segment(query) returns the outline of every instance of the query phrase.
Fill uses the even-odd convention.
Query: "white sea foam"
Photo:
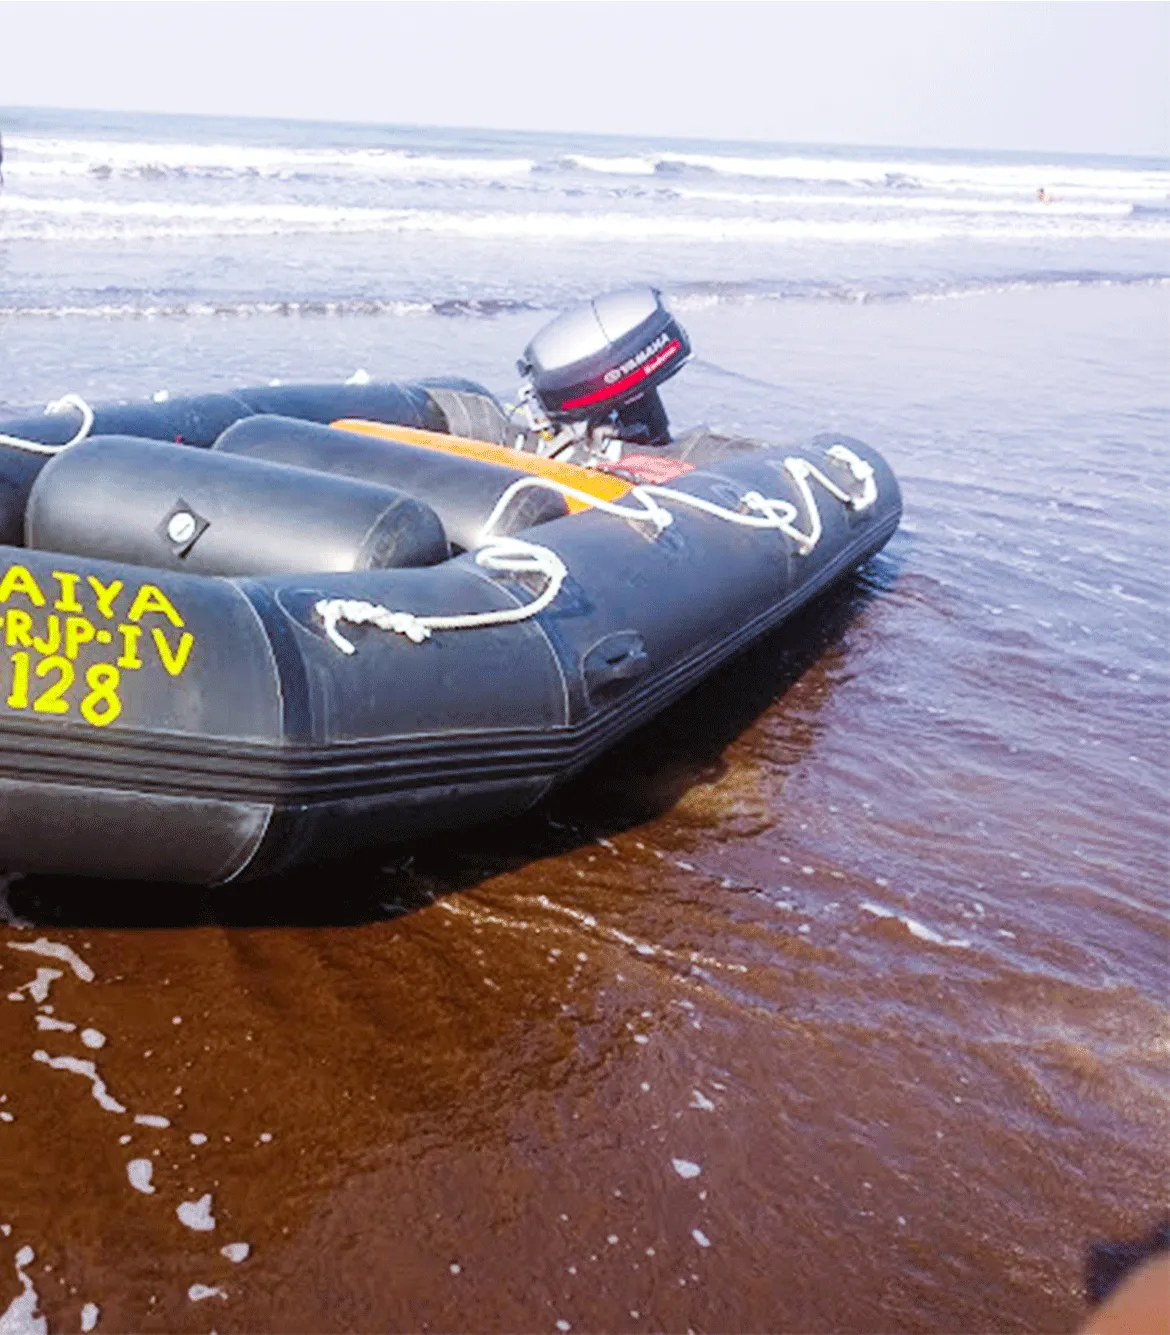
[[[11,134],[6,140],[6,175],[14,182],[57,178],[125,176],[144,178],[183,177],[291,179],[300,176],[331,176],[421,181],[466,179],[480,181],[503,180],[527,176],[535,166],[533,159],[418,153],[397,149],[342,147],[305,148],[221,143],[135,142],[59,138]]]
[[[22,1001],[26,992],[38,1004],[44,1003],[47,999],[53,982],[63,977],[62,971],[47,967],[37,968],[35,979],[18,987],[8,994],[8,999],[14,1001]]]
[[[48,1325],[45,1317],[38,1314],[39,1298],[31,1279],[25,1272],[35,1259],[35,1253],[31,1247],[24,1246],[16,1254],[16,1272],[23,1290],[0,1315],[0,1335],[47,1335]]]
[[[576,154],[568,154],[562,161],[580,169],[610,175],[643,176],[653,176],[657,168],[657,159],[652,156],[628,155],[624,156],[604,157]]]
[[[215,1297],[226,1300],[228,1296],[226,1290],[218,1286],[211,1286],[199,1283],[193,1283],[188,1290],[188,1297],[191,1302],[199,1302]]]
[[[31,942],[8,941],[8,945],[11,949],[33,953],[65,963],[71,968],[76,977],[85,982],[92,982],[95,976],[92,968],[68,945],[41,937]]]
[[[33,1053],[33,1059],[47,1065],[54,1070],[62,1070],[81,1075],[90,1081],[94,1099],[106,1110],[115,1113],[125,1113],[128,1109],[109,1094],[106,1084],[97,1071],[94,1063],[67,1056],[53,1057],[43,1050],[38,1050]]]
[[[53,1016],[44,1014],[36,1014],[35,1019],[37,1030],[44,1031],[72,1032],[76,1030],[76,1024],[61,1020]]]
[[[216,1225],[212,1210],[212,1195],[207,1193],[196,1202],[182,1202],[176,1209],[176,1215],[186,1227],[199,1232],[214,1230]]]
[[[137,1158],[127,1162],[127,1175],[132,1188],[144,1194],[152,1194],[156,1191],[152,1183],[153,1165],[151,1160],[146,1158]]]
[[[78,178],[209,178],[219,180],[293,179],[309,177],[424,182],[540,181],[550,167],[577,176],[673,179],[693,175],[911,193],[924,187],[987,193],[1044,191],[1059,198],[1072,192],[1160,200],[1170,194],[1170,173],[1159,164],[1066,162],[1040,158],[999,161],[878,154],[840,156],[818,152],[718,152],[643,151],[606,153],[568,152],[543,160],[538,150],[526,153],[422,150],[373,145],[244,144],[219,141],[120,140],[13,131],[6,140],[6,171],[12,183]]]
[[[198,301],[161,304],[151,301],[49,306],[37,305],[0,305],[0,318],[122,320],[279,317],[332,318],[383,316],[407,318],[430,315],[475,317],[500,312],[540,309],[526,301],[441,300],[435,302],[361,298],[272,301]],[[738,284],[684,287],[670,292],[671,307],[680,314],[727,304],[751,305],[758,302],[823,301],[859,304],[874,301],[905,300],[923,302],[961,299],[1011,292],[1064,287],[1170,286],[1170,276],[1156,273],[1102,274],[1093,272],[1012,277],[892,288],[839,285],[782,286]],[[725,878],[725,889],[733,884]]]
[[[959,949],[968,949],[972,943],[968,940],[945,937],[907,914],[869,901],[863,901],[860,906],[863,911],[880,918],[896,920],[902,923],[914,937],[936,945]]]
[[[103,320],[120,319],[176,319],[233,316],[247,318],[255,316],[319,316],[380,315],[403,316],[434,313],[436,304],[429,302],[359,299],[343,300],[267,301],[198,301],[161,304],[149,302],[139,305],[126,302],[104,303],[83,306],[68,304],[56,306],[0,306],[0,317],[51,318],[64,319],[87,318]],[[477,314],[475,302],[457,304],[469,314]]]
[[[821,209],[896,213],[1021,214],[1039,217],[1071,216],[1130,217],[1134,206],[1127,198],[1121,200],[1091,196],[1084,198],[1058,198],[1042,202],[1034,196],[1003,195],[990,198],[943,193],[820,194],[770,191],[738,192],[723,189],[680,186],[673,190],[680,199],[727,204],[731,203],[758,206],[774,206],[781,204],[793,211]]]
[[[924,186],[996,192],[1027,192],[1034,195],[1040,187],[1055,197],[1074,191],[1105,196],[1124,194],[1132,198],[1164,198],[1170,190],[1170,171],[1157,167],[1102,167],[1037,160],[1015,163],[883,158],[862,159],[788,155],[776,157],[666,152],[655,159],[665,167],[690,168],[726,176],[912,190]]]
[[[397,209],[284,202],[259,204],[9,197],[0,211],[0,241],[92,241],[300,235],[423,235],[475,240],[596,242],[665,240],[687,244],[784,244],[814,242],[839,244],[918,245],[957,240],[992,241],[1094,240],[1131,237],[1152,241],[1170,241],[1170,219],[1055,214],[1046,210],[1026,213],[885,217],[699,216],[679,212],[446,210],[432,209]]]

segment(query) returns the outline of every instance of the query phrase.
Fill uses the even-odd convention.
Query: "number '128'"
[[[26,709],[30,707],[30,685],[33,677],[46,680],[46,685],[31,702],[31,709],[36,713],[63,714],[69,711],[71,703],[64,697],[75,683],[76,671],[73,661],[61,656],[42,657],[33,669],[28,652],[17,652],[12,655],[13,672],[12,685],[6,704],[12,709]],[[107,664],[97,664],[87,668],[85,682],[89,690],[78,706],[83,718],[94,727],[104,727],[118,718],[122,711],[122,704],[118,694],[121,674],[118,668]]]

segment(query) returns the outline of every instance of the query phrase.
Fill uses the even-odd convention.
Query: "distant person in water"
[[[1047,203],[1051,202],[1052,198],[1045,187],[1040,187],[1037,192],[1037,198],[1038,202]]]

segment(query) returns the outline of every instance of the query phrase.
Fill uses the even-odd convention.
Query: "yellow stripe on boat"
[[[545,458],[496,444],[415,428],[357,419],[341,419],[330,423],[332,428],[438,450],[451,454],[496,464],[559,482],[601,500],[616,500],[629,493],[632,484],[615,476],[561,461]],[[588,508],[583,501],[566,496],[566,504],[572,513]]]

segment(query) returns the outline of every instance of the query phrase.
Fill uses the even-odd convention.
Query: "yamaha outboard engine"
[[[544,452],[560,455],[576,444],[609,458],[620,457],[621,443],[642,446],[661,446],[669,443],[669,423],[657,388],[680,370],[692,352],[685,333],[654,288],[640,287],[605,294],[558,316],[532,339],[517,367],[525,379],[520,391],[533,427],[549,442]]]

